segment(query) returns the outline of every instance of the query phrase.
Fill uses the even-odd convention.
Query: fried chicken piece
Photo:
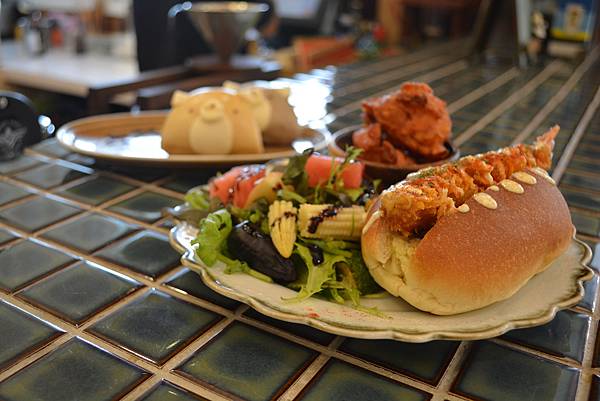
[[[432,161],[444,158],[448,152],[444,144],[449,139],[451,131],[451,121],[444,101],[434,96],[433,91],[426,83],[404,83],[398,91],[383,97],[369,100],[363,103],[363,118],[366,124],[379,123],[383,131],[388,135],[388,139],[397,147],[406,149],[415,156]]]
[[[521,144],[474,156],[463,157],[458,162],[421,170],[408,176],[407,179],[387,189],[381,196],[381,209],[386,217],[390,229],[405,236],[420,235],[426,232],[443,216],[455,212],[458,207],[475,194],[509,177],[515,172],[536,166],[548,171],[551,165],[554,140],[560,128],[556,125],[536,140],[533,146]]]
[[[395,148],[389,141],[383,138],[380,124],[374,123],[355,131],[352,136],[354,146],[363,149],[363,152],[359,155],[359,159],[382,163],[397,166],[403,166],[414,163],[414,160],[400,150]]]

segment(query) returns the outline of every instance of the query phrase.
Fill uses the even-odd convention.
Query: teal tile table
[[[170,247],[167,235],[173,221],[161,213],[162,209],[182,202],[186,189],[203,184],[219,170],[213,167],[182,171],[166,171],[127,166],[112,166],[70,153],[51,139],[27,149],[24,155],[10,162],[0,162],[0,401],[93,401],[97,400],[194,401],[210,400],[445,401],[600,401],[599,276],[585,284],[585,298],[576,306],[558,313],[553,321],[538,327],[511,331],[498,338],[473,342],[437,341],[423,344],[344,338],[301,325],[277,321],[209,290],[195,273],[180,265],[178,254]],[[427,81],[446,102],[452,115],[454,139],[464,155],[531,140],[554,122],[562,125],[562,132],[557,141],[552,174],[567,200],[579,235],[596,253],[591,267],[600,271],[600,53],[597,48],[578,61],[550,60],[543,65],[522,70],[501,62],[490,64],[464,59],[456,44],[450,43],[403,55],[303,73],[285,81],[327,87],[327,123],[331,132],[361,122],[360,101],[389,92],[407,80]]]

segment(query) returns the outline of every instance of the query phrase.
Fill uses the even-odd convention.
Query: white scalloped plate
[[[513,329],[541,325],[553,319],[557,311],[577,304],[583,297],[583,282],[593,277],[593,271],[585,265],[591,258],[591,251],[586,244],[574,238],[568,250],[546,270],[533,278],[511,298],[478,310],[453,316],[438,316],[415,309],[401,299],[390,296],[378,299],[361,299],[362,305],[375,306],[385,314],[385,318],[359,311],[348,306],[338,304],[314,297],[300,302],[291,303],[283,300],[292,297],[297,293],[283,286],[264,282],[245,274],[225,274],[223,264],[208,268],[195,258],[193,246],[189,243],[196,235],[198,229],[187,223],[181,223],[171,230],[170,236],[171,244],[182,253],[182,263],[200,274],[205,284],[215,291],[227,297],[247,304],[258,311],[270,317],[286,321],[305,324],[333,334],[364,339],[394,339],[409,342],[425,342],[438,339],[457,340],[475,340],[495,337]]]

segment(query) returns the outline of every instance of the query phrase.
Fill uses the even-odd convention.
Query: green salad
[[[349,148],[345,160],[313,153],[312,149],[290,159],[285,163],[272,162],[267,164],[236,167],[212,179],[209,185],[192,190],[185,197],[189,207],[205,212],[206,216],[198,222],[198,236],[192,242],[196,247],[196,255],[206,266],[211,267],[220,262],[226,266],[226,273],[243,273],[268,282],[275,282],[297,291],[297,295],[285,301],[296,302],[312,296],[319,296],[338,303],[350,302],[354,307],[364,309],[360,304],[360,297],[383,291],[370,275],[361,255],[360,238],[367,214],[366,209],[376,191],[377,183],[363,178],[364,166],[355,160],[360,151]]]

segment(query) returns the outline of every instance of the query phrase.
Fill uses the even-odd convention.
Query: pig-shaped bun
[[[263,88],[251,85],[241,85],[238,83],[231,81],[224,81],[223,86],[224,90],[233,93],[237,93],[245,99],[250,107],[261,131],[264,131],[268,126],[272,118],[272,108],[270,102],[266,97]]]
[[[266,98],[271,106],[271,118],[268,125],[263,131],[263,139],[265,143],[272,145],[289,145],[297,138],[302,136],[303,127],[298,124],[297,117],[288,101],[289,93],[289,89],[264,89],[264,94]]]
[[[289,88],[270,88],[265,84],[253,84],[255,83],[241,84],[227,80],[223,85],[223,89],[237,93],[245,99],[249,104],[262,132],[265,144],[277,146],[283,146],[291,144],[293,140],[301,136],[304,128],[298,124],[296,115],[288,100],[290,93]]]
[[[247,101],[238,95],[220,90],[212,90],[191,95],[177,90],[173,95],[171,102],[172,109],[166,119],[162,129],[162,147],[171,154],[218,154],[241,153],[260,153],[264,151],[260,129],[257,122]]]

